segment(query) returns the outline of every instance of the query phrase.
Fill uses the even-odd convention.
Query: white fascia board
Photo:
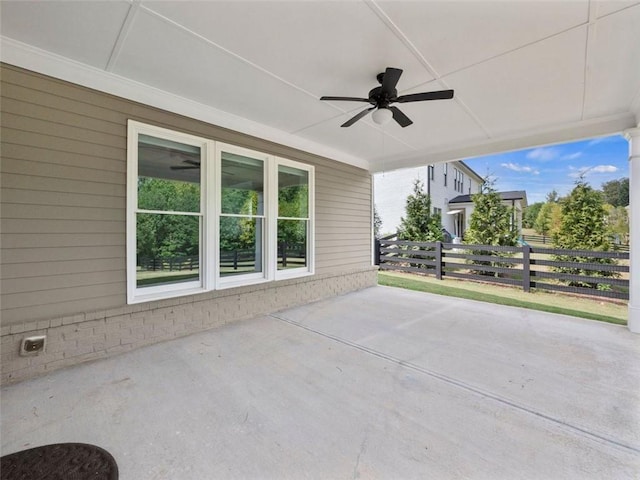
[[[417,151],[407,156],[370,161],[370,169],[373,173],[430,164],[455,160],[463,160],[479,156],[495,154],[569,142],[609,135],[618,134],[637,125],[636,115],[631,112],[625,112],[619,114],[576,122],[570,124],[560,125],[539,131],[532,130],[521,132],[519,134],[483,140],[435,151]]]
[[[191,118],[221,127],[324,157],[343,163],[368,170],[370,166],[367,160],[348,154],[316,142],[310,141],[278,129],[193,101],[121,76],[46,51],[0,35],[0,61],[12,65],[93,89]]]

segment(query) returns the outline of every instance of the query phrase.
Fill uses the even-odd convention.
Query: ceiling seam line
[[[375,0],[364,0],[364,2],[393,34],[410,50],[414,57],[416,57],[434,79],[440,79],[441,77],[436,70],[427,59],[426,59],[409,39],[406,35],[404,35],[401,31],[382,9],[380,6],[375,3]]]
[[[434,79],[440,82],[446,88],[451,88],[443,78],[420,52],[416,46],[405,35],[374,0],[364,0],[367,5],[378,17],[387,28],[406,46],[425,68]],[[454,100],[481,130],[488,138],[492,138],[490,131],[485,126],[477,116],[457,95]]]
[[[312,98],[320,100],[318,96],[292,83],[269,71],[257,64],[233,52],[198,33],[193,31],[155,11],[144,5],[141,5],[140,9],[143,9],[152,15],[186,33],[214,47],[228,55],[284,84]]]
[[[476,62],[446,73],[444,77],[459,73],[482,64],[516,52],[523,49],[545,41],[564,34],[573,30],[581,28],[589,25],[588,21],[582,23],[545,37],[525,44],[520,46],[500,53]]]
[[[580,119],[584,121],[588,91],[588,83],[590,65],[589,60],[589,55],[592,50],[591,47],[591,43],[596,41],[595,40],[596,31],[595,33],[596,26],[597,12],[596,14],[597,6],[593,0],[589,0],[588,17],[588,22],[586,34],[587,36],[585,43],[583,78],[583,88],[582,97],[581,114]]]
[[[105,67],[105,71],[112,72],[116,62],[119,58],[126,40],[130,32],[140,5],[140,0],[134,0],[130,6],[117,38],[115,42],[106,65]]]

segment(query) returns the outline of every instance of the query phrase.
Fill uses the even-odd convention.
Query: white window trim
[[[315,170],[314,166],[249,149],[135,121],[129,119],[127,145],[127,198],[126,235],[127,303],[132,304],[178,297],[237,287],[308,276],[315,274]],[[137,208],[138,156],[138,137],[141,133],[199,147],[201,151],[201,213],[188,214],[202,217],[200,256],[200,281],[169,284],[152,287],[138,288],[136,280],[136,213],[154,212]],[[219,221],[221,214],[221,157],[223,151],[250,157],[264,161],[264,228],[263,272],[221,277],[219,270]],[[307,243],[307,266],[282,270],[277,269],[278,173],[279,164],[307,171],[309,184],[309,208]]]
[[[277,252],[277,230],[278,210],[278,166],[282,165],[302,170],[307,171],[308,175],[308,214],[307,251],[307,265],[304,267],[281,270],[277,270],[277,257],[273,263],[275,266],[275,280],[281,280],[313,275],[315,271],[315,225],[314,221],[315,217],[315,170],[314,166],[300,163],[279,157],[276,157],[273,170],[274,192],[273,213],[271,217],[272,226],[274,234],[271,238],[274,244],[270,249],[271,252]]]
[[[266,242],[272,233],[268,225],[268,209],[271,198],[272,185],[270,185],[268,172],[270,166],[273,162],[273,156],[253,150],[221,142],[216,142],[215,166],[217,178],[221,180],[222,156],[223,152],[239,155],[262,161],[264,166],[263,173],[264,196],[263,233],[262,272],[228,276],[220,276],[220,268],[211,268],[214,272],[216,288],[223,289],[262,283],[270,280],[272,276],[271,271],[271,253]],[[216,216],[216,230],[219,230],[219,220],[222,215],[221,197],[222,191],[218,188],[215,195],[217,201]],[[215,265],[219,265],[219,237],[212,246],[216,251]]]

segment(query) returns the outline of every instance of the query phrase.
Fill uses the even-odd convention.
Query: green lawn
[[[627,303],[593,299],[564,294],[560,294],[537,291],[527,293],[518,288],[449,279],[437,280],[433,277],[394,272],[379,272],[377,282],[381,285],[403,288],[418,291],[486,302],[562,314],[617,324],[626,325],[628,313]]]

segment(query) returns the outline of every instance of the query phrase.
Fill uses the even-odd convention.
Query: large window
[[[235,153],[240,150],[226,147],[221,151],[220,178],[220,186],[219,251],[219,276],[224,277],[252,274],[252,278],[264,278],[265,222],[265,158],[258,158],[250,153],[243,154]]]
[[[128,301],[133,303],[309,274],[313,273],[313,167],[263,153],[130,121],[128,142],[127,241]]]
[[[284,164],[278,164],[278,206],[277,229],[278,253],[277,266],[278,270],[294,269],[307,266],[309,254],[308,250],[309,244],[308,240],[310,219],[309,198],[309,171]]]

